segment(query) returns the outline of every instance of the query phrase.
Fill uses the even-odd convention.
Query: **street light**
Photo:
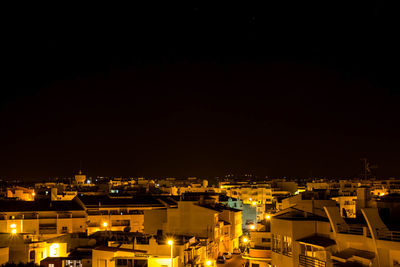
[[[206,263],[207,266],[211,266],[212,263],[211,260],[207,260]]]
[[[266,216],[267,221],[268,220],[272,217],[268,214]]]
[[[248,243],[249,241],[250,240],[246,237],[245,237],[242,239],[244,243]]]
[[[16,234],[17,232],[17,230],[16,229],[12,229],[11,232],[12,234]]]
[[[173,239],[172,241],[171,239],[167,241],[168,245],[172,246],[171,247],[171,266],[174,267],[173,256]]]
[[[254,224],[250,225],[250,229],[252,230],[256,230],[254,229],[256,228]]]
[[[257,202],[255,201],[253,201],[252,204],[254,206],[256,206]]]
[[[107,222],[103,222],[103,227],[107,227],[108,225],[108,223]]]

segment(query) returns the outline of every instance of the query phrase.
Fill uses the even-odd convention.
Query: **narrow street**
[[[244,261],[241,256],[242,255],[232,255],[234,256],[230,259],[226,260],[225,264],[217,264],[218,267],[242,267],[242,263],[244,263]]]

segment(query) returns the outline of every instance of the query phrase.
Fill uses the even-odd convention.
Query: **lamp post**
[[[167,244],[168,242],[168,245],[172,246],[171,247],[171,266],[174,267],[173,256],[173,240],[168,240]]]

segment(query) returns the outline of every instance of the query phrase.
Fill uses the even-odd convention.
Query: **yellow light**
[[[272,217],[268,214],[266,216],[267,221],[268,220]]]
[[[384,196],[386,194],[383,192],[379,194],[381,195],[379,196]]]
[[[57,243],[55,243],[51,245],[50,248],[50,257],[58,257],[59,255],[59,244]]]
[[[17,230],[16,229],[12,229],[11,232],[12,234],[16,234],[17,232]]]
[[[253,201],[252,204],[254,206],[257,204],[256,201]]]
[[[223,186],[220,186],[221,189],[223,189]]]
[[[249,198],[249,201],[252,201],[252,198]]]
[[[172,247],[173,243],[173,240],[169,240],[167,241],[168,245],[171,245]]]
[[[250,229],[252,230],[256,230],[254,229],[256,228],[254,224],[250,225]]]
[[[16,228],[16,224],[14,223],[10,225],[10,228]]]
[[[206,263],[207,266],[211,266],[212,263],[211,260],[207,260]]]
[[[32,196],[35,196],[35,192],[34,193],[33,191]]]
[[[108,223],[107,222],[103,222],[103,227],[107,227],[108,225]]]
[[[244,237],[243,240],[244,243],[247,243],[249,241],[247,237]]]

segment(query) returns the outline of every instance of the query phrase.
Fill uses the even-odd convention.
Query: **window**
[[[34,261],[35,259],[35,250],[31,250],[29,255],[31,255],[29,257],[31,261]]]
[[[63,226],[62,229],[62,233],[67,233],[68,231],[68,227],[67,226]]]
[[[269,242],[267,243],[271,242],[271,239],[269,238],[262,238],[261,242],[264,243]]]
[[[281,253],[281,235],[274,234],[273,236],[272,234],[272,251],[276,252],[277,253]]]
[[[127,264],[127,259],[117,259],[117,266],[126,266]]]
[[[54,267],[54,264],[53,263],[49,263],[48,266],[49,267]]]
[[[290,257],[292,256],[292,241],[291,237],[287,236],[284,236],[283,239],[283,254]]]
[[[259,264],[252,263],[252,267],[259,267]]]

